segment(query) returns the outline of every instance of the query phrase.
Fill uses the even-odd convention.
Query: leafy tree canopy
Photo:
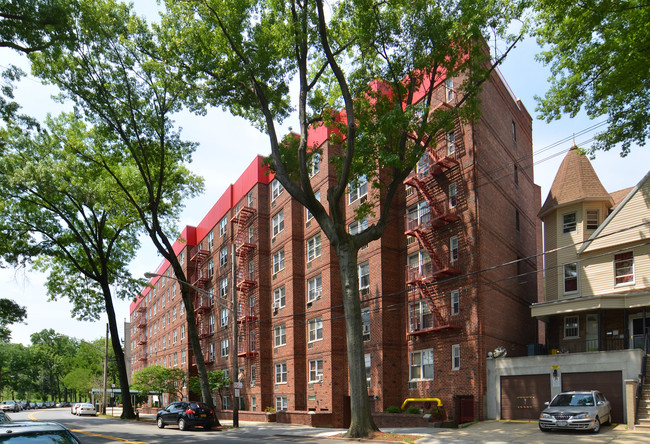
[[[0,298],[0,342],[8,342],[11,335],[8,325],[21,322],[27,317],[26,309],[10,299]]]
[[[538,97],[540,117],[548,121],[559,119],[564,113],[575,117],[583,108],[591,119],[607,115],[608,128],[595,136],[595,142],[588,151],[592,154],[599,150],[606,151],[617,145],[621,145],[621,156],[628,155],[632,144],[645,145],[649,134],[650,124],[650,77],[648,70],[650,59],[648,44],[650,37],[650,5],[644,0],[591,0],[575,2],[558,0],[534,0],[533,4],[537,14],[535,32],[539,43],[544,49],[537,58],[551,68],[550,88],[543,98]]]

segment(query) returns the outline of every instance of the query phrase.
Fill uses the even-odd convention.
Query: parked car
[[[2,423],[11,421],[11,419],[4,411],[0,410],[0,423]]]
[[[607,424],[611,423],[611,405],[601,392],[593,390],[591,391],[577,391],[563,392],[555,396],[551,402],[546,402],[547,408],[541,412],[539,420],[539,429],[546,432],[557,429],[569,429],[590,430],[594,433],[599,433],[602,424]]]
[[[26,421],[22,422],[10,422],[0,423],[0,441],[4,444],[19,444],[27,442],[51,443],[62,444],[81,444],[81,442],[73,435],[71,431],[59,423],[51,422],[37,422]]]
[[[81,403],[76,407],[75,411],[76,415],[80,416],[83,415],[91,415],[96,416],[97,414],[96,410],[93,404],[87,403]]]
[[[209,406],[201,402],[188,402],[183,401],[171,403],[166,409],[158,411],[156,418],[157,426],[162,429],[167,425],[178,425],[180,430],[188,430],[193,427],[197,426],[201,426],[207,430],[214,426],[214,411],[209,408]]]
[[[76,409],[82,404],[80,403],[73,403],[72,405],[71,403],[70,412],[72,414],[76,414]]]
[[[6,400],[8,401],[4,401],[0,402],[0,410],[6,411],[19,412],[20,408],[19,404],[15,401],[11,400]]]

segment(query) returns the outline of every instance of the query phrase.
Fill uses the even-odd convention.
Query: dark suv
[[[214,411],[210,409],[207,405],[201,402],[190,402],[183,401],[170,404],[166,409],[160,410],[157,414],[156,420],[158,428],[164,428],[164,426],[169,424],[178,425],[180,430],[188,430],[195,426],[201,426],[208,430],[215,425],[214,416]]]
[[[0,423],[0,444],[39,443],[82,444],[68,429],[59,423],[49,422],[34,422],[25,421],[21,422],[10,422]]]

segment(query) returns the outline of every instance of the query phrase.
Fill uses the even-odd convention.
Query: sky
[[[270,148],[268,138],[241,118],[234,117],[220,110],[212,110],[205,116],[195,116],[188,113],[181,114],[176,119],[184,137],[199,144],[189,168],[205,179],[205,192],[200,196],[186,202],[186,207],[180,216],[179,231],[186,225],[196,225],[231,183],[235,181],[257,154],[268,155]],[[594,131],[582,132],[605,120],[589,120],[584,114],[572,119],[566,117],[550,123],[537,119],[535,96],[542,96],[547,88],[548,69],[534,59],[539,48],[531,38],[522,42],[511,52],[500,70],[515,96],[521,100],[533,118],[534,181],[541,187],[542,203],[547,195],[558,168],[565,154],[573,143],[573,137],[578,146],[587,147]],[[45,275],[29,270],[0,269],[0,285],[3,290],[0,297],[12,299],[28,309],[25,323],[11,325],[12,342],[30,345],[30,335],[43,329],[53,329],[58,333],[85,340],[91,340],[104,337],[106,318],[96,322],[82,322],[71,319],[71,305],[64,299],[48,303],[44,286]],[[631,154],[621,159],[618,149],[598,153],[592,164],[604,187],[610,192],[633,186],[650,170],[650,153],[646,147],[633,146]],[[50,87],[42,86],[36,78],[29,77],[21,82],[16,95],[25,112],[41,119],[48,113],[56,114],[62,110],[61,105],[54,103],[49,97],[56,92]],[[156,271],[162,259],[146,239],[142,239],[143,246],[130,267],[134,276],[143,276],[146,271]],[[0,70],[11,63],[25,65],[24,58],[4,48],[0,48]],[[121,330],[122,322],[129,319],[129,301],[115,301],[117,320]],[[136,0],[136,11],[151,18],[156,3],[152,0]]]

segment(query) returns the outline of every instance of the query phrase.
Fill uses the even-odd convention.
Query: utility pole
[[[109,325],[107,322],[106,326],[105,349],[104,364],[103,387],[103,397],[102,410],[102,414],[106,415],[107,405],[107,377],[108,347]]]
[[[238,313],[237,298],[237,286],[236,282],[237,277],[236,262],[236,243],[233,241],[232,248],[232,295],[233,293],[232,302],[232,329],[233,343],[231,347],[232,353],[232,373],[231,378],[233,389],[233,427],[239,427],[239,392],[238,347],[238,330],[237,317]]]

